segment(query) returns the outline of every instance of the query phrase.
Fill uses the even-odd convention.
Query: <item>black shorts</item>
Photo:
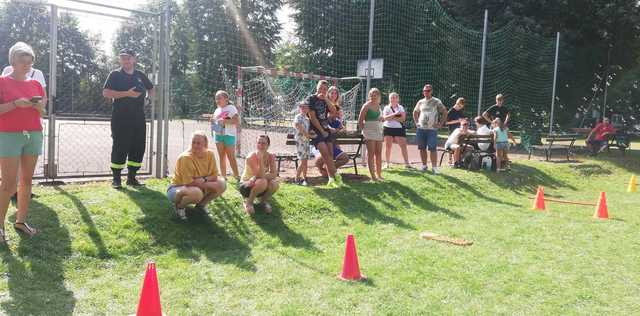
[[[314,129],[311,129],[315,132],[316,136],[316,137],[310,139],[310,144],[316,147],[317,149],[317,144],[324,142],[325,143],[332,143],[334,142],[336,138],[336,134],[329,133],[330,132],[326,131],[328,134],[327,137],[323,137],[322,133],[319,132]]]
[[[401,137],[406,137],[406,129],[404,128],[395,128],[383,127],[383,134],[384,136]]]
[[[248,198],[252,189],[252,187],[248,186],[244,181],[240,183],[238,189],[241,194],[244,198]],[[266,191],[265,189],[265,191],[257,195],[257,197],[260,197],[264,195]]]

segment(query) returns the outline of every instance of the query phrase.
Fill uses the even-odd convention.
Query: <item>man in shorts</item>
[[[427,171],[427,151],[428,149],[432,167],[433,174],[439,174],[437,163],[437,150],[438,136],[437,132],[445,123],[447,119],[447,110],[440,99],[433,97],[433,88],[430,84],[426,84],[423,88],[423,92],[424,98],[418,101],[413,111],[413,118],[416,123],[416,138],[422,162],[422,171]]]

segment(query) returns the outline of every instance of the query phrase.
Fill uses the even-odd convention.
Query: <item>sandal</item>
[[[265,213],[270,214],[272,213],[272,209],[271,205],[267,202],[263,202],[263,206]]]
[[[0,244],[6,244],[7,242],[7,240],[4,228],[5,227],[1,228],[0,229]]]
[[[25,222],[16,222],[14,225],[14,229],[18,232],[20,232],[32,237],[38,233],[38,230],[30,226]]]
[[[253,205],[249,203],[248,204],[246,200],[244,203],[245,212],[250,215],[253,215],[255,212]]]

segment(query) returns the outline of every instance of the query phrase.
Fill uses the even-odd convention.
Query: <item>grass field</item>
[[[193,214],[186,223],[175,220],[164,194],[167,180],[148,180],[146,189],[114,191],[105,183],[35,188],[39,197],[31,204],[30,223],[44,231],[32,239],[22,238],[9,228],[10,245],[1,249],[0,313],[10,315],[123,315],[135,313],[146,262],[153,259],[157,264],[163,310],[167,315],[258,314],[298,315],[303,314],[524,314],[528,315],[603,314],[636,314],[640,309],[640,193],[625,193],[630,174],[640,172],[639,155],[628,155],[626,159],[583,160],[579,163],[518,161],[509,174],[474,173],[446,168],[440,176],[396,169],[387,172],[384,184],[348,182],[342,189],[285,185],[276,196],[273,215],[258,214],[253,219],[242,213],[240,194],[233,188],[208,208],[210,212]],[[546,194],[554,198],[595,203],[600,191],[606,191],[611,220],[593,220],[593,207],[547,203],[549,213],[531,211],[531,199],[538,185],[544,185]],[[355,234],[361,269],[370,279],[360,283],[345,283],[335,279],[341,268],[346,234]],[[418,238],[424,230],[475,241],[472,246],[464,248]],[[13,210],[8,221],[14,222]]]

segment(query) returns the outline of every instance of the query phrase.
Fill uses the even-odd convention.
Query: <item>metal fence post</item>
[[[57,175],[55,147],[55,137],[56,121],[54,109],[54,106],[56,102],[57,64],[57,36],[58,14],[58,9],[56,5],[51,5],[50,28],[50,42],[49,65],[49,81],[48,122],[47,145],[47,163],[45,169],[45,178],[55,179]]]
[[[485,67],[487,39],[488,23],[488,10],[485,10],[483,35],[482,46],[481,65],[480,74],[479,93],[478,97],[477,116],[480,116],[481,112],[482,105],[484,78],[484,71]]]
[[[554,72],[553,82],[552,95],[551,109],[550,118],[549,134],[553,134],[554,114],[555,101],[556,93],[557,78],[558,68],[558,58],[559,52],[560,36],[560,32],[557,32],[556,45],[555,59]]]

